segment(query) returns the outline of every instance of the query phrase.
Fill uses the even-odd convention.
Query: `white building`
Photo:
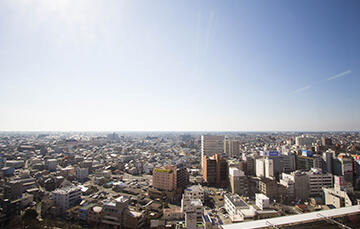
[[[256,176],[259,177],[265,177],[265,168],[264,159],[262,158],[258,158],[260,159],[256,159],[255,169],[256,171]]]
[[[214,153],[222,154],[224,151],[224,136],[214,135],[202,135],[201,138],[201,166],[203,166],[203,157],[206,156],[212,156],[216,154]]]
[[[247,176],[246,177],[245,172],[235,167],[229,167],[229,188],[230,192],[234,194],[234,193],[243,194],[247,195],[248,189],[247,191],[248,187]]]
[[[55,204],[61,207],[62,211],[63,212],[64,212],[68,209],[76,205],[78,203],[77,202],[81,201],[81,188],[76,186],[70,186],[68,187],[54,190],[51,194],[51,198],[55,201]]]
[[[76,176],[77,180],[81,181],[87,178],[88,174],[88,168],[84,168],[76,167]]]
[[[197,200],[187,198],[183,196],[182,200],[181,201],[181,207],[183,215],[187,213],[185,212],[195,212],[196,214],[197,222],[202,222],[202,218],[204,211],[203,204],[200,199],[195,199]]]
[[[270,199],[265,195],[261,193],[256,193],[255,196],[256,201],[256,205],[262,210],[263,210],[270,207]]]
[[[49,171],[56,171],[57,165],[57,160],[55,159],[48,159],[47,162],[47,167]]]
[[[274,177],[274,164],[272,159],[270,159],[266,158],[265,160],[264,158],[265,170],[265,176],[266,178],[270,178]]]
[[[254,217],[257,211],[253,208],[255,207],[250,206],[237,194],[228,194],[224,196],[225,203],[224,206],[226,210],[229,214],[232,221],[244,221],[245,219],[249,219]]]
[[[200,199],[203,203],[204,201],[204,190],[201,185],[194,185],[187,187],[184,191],[184,197],[187,198],[194,200],[195,199]]]

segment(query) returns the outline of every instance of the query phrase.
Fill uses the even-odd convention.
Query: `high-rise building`
[[[323,169],[323,160],[321,157],[317,156],[312,157],[306,156],[297,156],[296,159],[296,164],[297,170],[308,171],[312,169],[310,168],[320,168],[322,171]]]
[[[236,193],[242,195],[247,195],[249,190],[248,189],[249,184],[248,179],[244,172],[235,167],[230,167],[229,170],[229,191],[234,194]]]
[[[57,160],[55,159],[48,159],[47,162],[48,170],[51,172],[56,171],[57,165]]]
[[[292,199],[293,198],[301,199],[305,199],[309,197],[309,178],[306,173],[300,171],[296,171],[289,174],[284,173],[282,174],[282,178],[279,183],[285,186],[287,190],[287,194],[288,198]]]
[[[224,140],[224,153],[230,157],[233,157],[239,155],[240,151],[240,142],[237,140]]]
[[[334,163],[332,164],[334,165],[333,172],[334,175],[344,176],[346,182],[350,182],[353,183],[353,157],[349,156],[345,154],[342,153],[338,155],[338,158],[333,160]]]
[[[332,141],[331,138],[328,138],[322,137],[321,140],[323,146],[327,146],[332,145]]]
[[[304,136],[299,137],[301,136],[295,138],[296,145],[299,146],[311,146],[315,141],[315,139],[307,136],[302,135]]]
[[[203,167],[204,161],[203,163],[204,156],[213,156],[216,154],[214,153],[222,154],[224,151],[224,138],[223,136],[215,135],[202,135],[201,138],[201,164]]]
[[[186,168],[182,167],[183,168],[178,168],[175,166],[164,166],[159,168],[155,168],[153,172],[153,187],[157,189],[170,191],[179,188],[184,188],[188,185],[189,181],[189,174]]]
[[[333,169],[332,167],[333,161],[333,157],[334,153],[332,152],[325,152],[324,151],[322,159],[323,157],[324,167],[323,165],[324,169],[323,171],[326,173],[332,173]]]
[[[321,196],[323,191],[322,192],[322,187],[326,187],[325,188],[334,186],[333,185],[333,175],[330,173],[321,173],[323,172],[319,169],[313,169],[310,171],[305,173],[308,175],[309,179],[309,195],[314,197]]]
[[[226,159],[222,158],[219,154],[216,153],[215,155],[210,157],[208,156],[204,156],[203,161],[203,176],[205,180],[208,184],[209,186],[226,187],[227,187],[228,171],[228,167]]]

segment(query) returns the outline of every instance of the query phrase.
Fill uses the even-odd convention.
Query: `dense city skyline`
[[[305,131],[360,131],[359,82],[360,32],[357,26],[360,18],[358,1],[230,1],[223,2],[211,1],[105,1],[11,1],[0,1],[0,72],[1,120],[0,131]]]

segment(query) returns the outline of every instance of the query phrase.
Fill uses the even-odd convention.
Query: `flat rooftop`
[[[238,195],[237,194],[233,195],[227,194],[226,196],[233,205],[237,207],[249,207],[247,203]]]
[[[337,209],[319,211],[290,216],[286,216],[278,217],[267,219],[252,221],[250,222],[238,223],[223,225],[222,226],[223,229],[228,229],[249,228],[268,228],[273,226],[277,226],[294,225],[303,223],[319,221],[324,220],[324,217],[328,217],[330,218],[344,216],[344,215],[359,214],[360,212],[360,205],[354,205],[356,206],[345,207]]]

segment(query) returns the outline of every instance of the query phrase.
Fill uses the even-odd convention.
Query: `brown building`
[[[155,168],[153,172],[153,187],[157,189],[170,191],[175,190],[179,188],[184,188],[188,185],[189,181],[189,174],[186,168],[178,168],[175,166],[163,166],[165,167]]]
[[[203,176],[205,180],[209,186],[226,187],[227,187],[228,173],[228,167],[226,159],[223,158],[216,153],[215,155],[211,157],[207,156],[204,156],[203,161]]]
[[[265,195],[270,198],[277,199],[281,199],[286,197],[287,193],[286,187],[275,180],[274,180],[267,178],[261,178],[259,182],[259,191]]]

